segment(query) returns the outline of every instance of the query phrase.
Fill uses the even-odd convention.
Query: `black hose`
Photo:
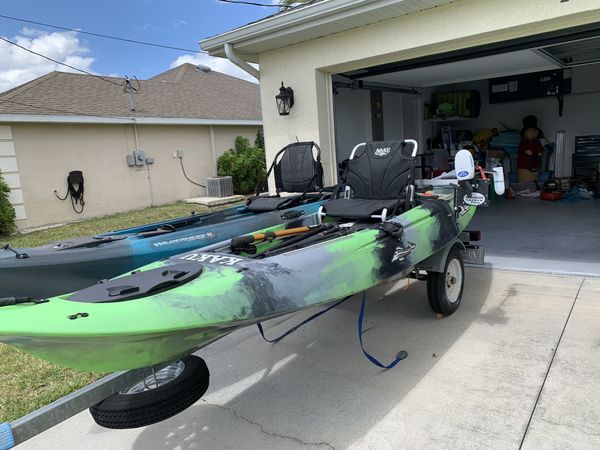
[[[179,157],[182,170],[183,173],[186,180],[195,185],[206,189],[206,186],[198,183],[192,180],[187,176],[183,163],[183,158],[181,157]]]

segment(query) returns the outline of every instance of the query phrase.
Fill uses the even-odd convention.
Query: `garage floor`
[[[388,372],[375,367],[361,354],[356,332],[359,297],[303,327],[276,346],[264,343],[253,326],[235,333],[199,352],[211,369],[211,387],[203,400],[179,415],[154,426],[132,430],[116,431],[99,428],[86,411],[24,444],[22,449],[249,449],[335,448],[340,449],[465,448],[529,449],[546,448],[600,449],[600,327],[600,279],[474,269],[469,269],[462,307],[448,319],[436,319],[427,306],[424,283],[404,281],[370,290],[364,326],[366,347],[377,357],[388,361],[400,350],[406,350],[410,356]],[[274,337],[309,314],[305,313],[266,323],[267,334]]]
[[[518,198],[513,200],[493,199],[491,207],[479,209],[470,225],[471,229],[482,230],[483,244],[486,249],[486,262],[495,268],[600,276],[600,199],[571,203],[543,201],[529,198]]]

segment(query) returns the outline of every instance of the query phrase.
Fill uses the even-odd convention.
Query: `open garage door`
[[[431,178],[449,170],[453,155],[461,148],[469,148],[482,165],[502,164],[511,189],[507,197],[495,198],[490,208],[480,210],[471,225],[483,232],[487,261],[497,267],[538,271],[600,274],[600,199],[600,119],[600,30],[587,28],[530,38],[410,61],[403,61],[334,75],[336,151],[339,162],[346,158],[354,144],[367,140],[402,138],[417,138],[422,149],[423,178]]]

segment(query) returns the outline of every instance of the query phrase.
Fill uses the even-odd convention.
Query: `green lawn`
[[[63,368],[37,359],[6,345],[0,344],[0,422],[12,421],[73,391],[80,388],[101,377],[104,374],[84,372]],[[59,227],[7,237],[0,236],[0,242],[9,242],[15,247],[28,247],[41,245],[53,241],[97,234],[104,232],[168,219],[191,214],[192,211],[199,212],[208,211],[206,207],[181,203],[170,205],[150,208],[93,219]]]
[[[14,247],[29,247],[38,246],[53,241],[93,235],[122,228],[125,228],[187,215],[193,212],[206,212],[209,208],[199,205],[194,205],[182,203],[149,208],[92,219],[68,225],[12,236],[0,236],[0,242],[8,242]]]

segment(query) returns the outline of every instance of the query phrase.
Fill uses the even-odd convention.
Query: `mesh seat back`
[[[323,184],[323,171],[320,159],[320,153],[317,146],[317,158],[313,154],[314,142],[300,142],[290,144],[281,151],[281,157],[276,163],[274,167],[274,173],[277,192],[301,192],[318,191],[322,190]]]
[[[350,186],[354,193],[354,198],[378,200],[396,199],[404,195],[406,186],[412,183],[415,163],[415,158],[406,153],[406,148],[411,146],[403,145],[401,141],[391,141],[387,142],[367,142],[363,149],[358,151],[354,158],[348,161],[346,180],[346,184]]]

